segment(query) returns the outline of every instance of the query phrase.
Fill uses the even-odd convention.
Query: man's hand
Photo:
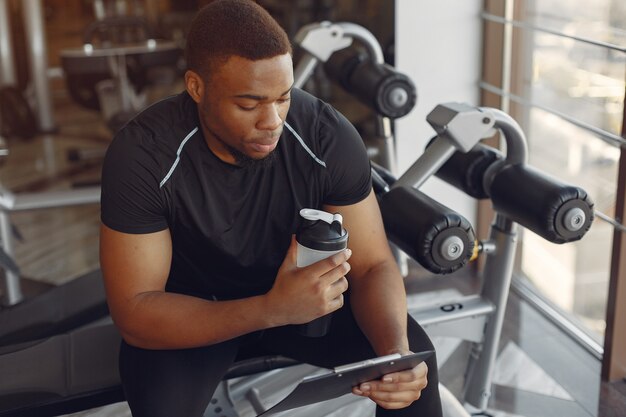
[[[356,395],[367,397],[383,408],[388,409],[397,409],[404,408],[420,398],[421,392],[427,385],[427,376],[428,368],[425,362],[421,362],[418,366],[409,370],[388,374],[384,376],[379,380],[365,382],[353,388],[353,393]]]
[[[284,260],[279,270],[273,288],[266,294],[270,313],[274,318],[276,326],[288,324],[302,324],[337,310],[343,306],[343,293],[348,289],[348,282],[345,276],[350,271],[350,266],[347,261],[351,255],[351,251],[347,249],[328,258],[317,262],[309,266],[300,268],[296,266],[296,256],[297,246],[295,237],[292,237],[292,241]]]

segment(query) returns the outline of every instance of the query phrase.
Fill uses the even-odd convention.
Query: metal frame
[[[0,247],[10,258],[14,254],[13,241],[13,233],[9,213],[21,211],[43,209],[68,206],[100,203],[100,187],[94,187],[72,190],[15,194],[0,186]],[[14,305],[24,300],[19,275],[15,270],[6,270],[4,274],[4,290],[2,304],[6,306]]]
[[[626,380],[626,234],[616,227],[613,237],[613,247],[607,306],[606,325],[604,344],[604,355],[602,367],[602,379],[607,381]],[[620,219],[626,219],[626,148],[621,148],[619,166],[615,215]],[[622,124],[622,136],[626,139],[626,93],[625,95],[624,110]]]

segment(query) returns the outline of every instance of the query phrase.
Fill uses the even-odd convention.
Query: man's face
[[[294,81],[291,56],[287,54],[263,60],[253,61],[233,55],[223,64],[218,66],[204,83],[202,92],[197,99],[201,123],[209,148],[223,161],[234,164],[241,163],[242,157],[257,161],[268,157],[277,145],[289,107],[290,93]]]

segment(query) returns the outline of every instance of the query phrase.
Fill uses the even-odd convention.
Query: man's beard
[[[207,126],[207,130],[226,148],[233,157],[237,166],[244,168],[267,168],[272,166],[277,159],[277,155],[276,151],[278,147],[273,150],[265,157],[258,159],[253,158],[245,154],[227,143],[215,132]]]
[[[234,158],[237,165],[243,168],[259,168],[261,169],[271,167],[277,159],[276,148],[270,152],[267,156],[259,159],[252,158],[233,147],[229,145],[222,141],[218,138],[228,150],[229,152]]]

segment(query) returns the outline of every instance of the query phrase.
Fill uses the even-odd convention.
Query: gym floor
[[[513,292],[506,313],[489,412],[495,416],[541,417],[546,416],[614,417],[626,415],[626,386],[625,382],[605,383],[600,381],[600,362],[566,336]],[[111,136],[97,113],[81,109],[62,93],[56,92],[53,98],[57,131],[52,134],[38,136],[32,140],[8,139],[9,156],[5,157],[0,168],[0,184],[16,193],[64,189],[98,183],[100,172],[100,155],[104,152]],[[69,281],[98,267],[98,240],[99,208],[96,204],[72,207],[17,213],[11,216],[18,237],[15,243],[15,256],[24,276],[23,287],[27,297],[33,297],[49,288]],[[406,280],[410,306],[455,294],[472,293],[478,286],[478,278],[467,269],[446,277],[432,276],[411,263],[410,272]],[[469,346],[454,339],[439,338],[435,340],[438,351],[441,381],[456,395],[460,394]],[[112,417],[130,416],[127,404],[122,403],[73,414],[71,416]],[[80,149],[86,157],[78,161],[70,161],[67,156],[69,151]],[[340,415],[353,414],[344,410]],[[357,415],[368,415],[360,410]]]

